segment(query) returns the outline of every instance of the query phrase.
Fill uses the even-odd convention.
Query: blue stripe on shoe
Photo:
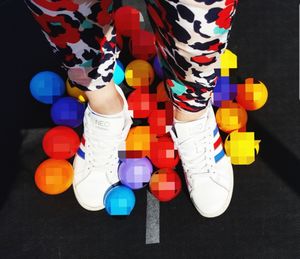
[[[224,157],[225,153],[223,149],[216,155],[215,156],[215,161],[216,163],[221,159]]]
[[[214,135],[215,137],[218,132],[218,126],[215,127],[217,128],[215,128],[213,133]]]
[[[85,159],[85,154],[80,147],[77,151],[77,154],[83,159]]]

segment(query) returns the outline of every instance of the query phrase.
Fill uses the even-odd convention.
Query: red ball
[[[130,41],[130,49],[132,56],[138,59],[148,60],[155,56],[156,54],[155,42],[155,38],[154,34],[145,30],[141,30],[132,35],[132,37]]]
[[[44,151],[48,156],[54,159],[68,159],[75,155],[77,151],[80,144],[80,139],[77,133],[72,129],[68,127],[62,126],[58,126],[49,130],[45,135],[42,143]]]
[[[179,158],[178,151],[174,149],[174,143],[170,136],[169,135],[165,135],[165,136],[157,138],[157,141],[151,142],[150,145],[150,158],[152,163],[158,168],[175,168],[179,161]]]
[[[148,119],[148,123],[150,124],[150,128],[151,132],[156,134],[158,135],[162,135],[166,133],[167,119],[167,111],[165,110],[153,110],[150,114],[150,115]]]
[[[123,39],[121,35],[120,34],[116,34],[116,43],[120,50],[124,49],[123,48]]]
[[[164,202],[169,201],[173,199],[180,193],[182,185],[181,180],[177,173],[173,170],[168,168],[163,168],[165,169],[160,169],[152,174],[151,179],[149,185],[151,193],[160,201]]]
[[[156,101],[156,94],[150,94],[147,87],[140,87],[129,94],[128,99],[128,108],[133,111],[133,117],[136,118],[147,118],[152,110],[156,109],[157,102]]]
[[[130,6],[124,6],[120,8],[114,13],[115,28],[116,27],[117,34],[124,35],[122,36],[130,37],[136,33],[140,30],[140,13],[137,9],[133,8]]]

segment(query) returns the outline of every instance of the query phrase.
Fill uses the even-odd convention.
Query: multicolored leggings
[[[234,15],[236,11],[238,0],[145,0],[147,5],[147,11],[156,39],[156,49],[165,77],[164,82],[170,98],[178,109],[191,112],[196,112],[206,107],[217,81],[215,69],[219,67],[219,57],[226,49]],[[114,15],[113,0],[24,0],[34,17],[41,27],[54,52],[58,54],[63,62],[63,66],[68,72],[69,79],[78,87],[84,90],[91,91],[99,89],[103,87],[112,80],[114,70],[120,50],[116,43],[116,31],[114,25]]]

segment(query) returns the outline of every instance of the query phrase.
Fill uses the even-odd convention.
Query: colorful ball
[[[77,151],[80,144],[80,139],[78,135],[73,129],[63,126],[57,126],[47,131],[47,132],[44,137],[42,143],[44,151],[48,156],[54,159],[68,159],[74,156]]]
[[[151,193],[160,201],[164,202],[169,201],[175,198],[180,193],[182,185],[181,180],[177,173],[173,170],[169,168],[163,168],[165,169],[160,169],[152,174],[151,179],[149,185]]]
[[[52,104],[62,96],[64,95],[65,91],[65,86],[64,82],[61,77],[57,74],[53,72],[49,71],[45,71],[37,74],[31,79],[30,84],[30,90],[32,95],[36,100],[45,104]]]
[[[80,126],[83,120],[84,113],[85,109],[85,105],[79,102],[76,98],[70,97],[64,97],[56,101],[52,106],[51,111],[51,115],[52,119],[55,124],[60,125],[68,126],[74,128]]]
[[[130,37],[136,33],[140,30],[140,13],[137,9],[133,8],[130,6],[124,6],[117,9],[117,10],[114,14],[113,18],[117,33],[123,36]]]
[[[150,158],[152,163],[158,168],[175,168],[179,161],[179,158],[178,151],[174,149],[174,143],[170,136],[166,135],[167,136],[157,138],[157,141],[151,142],[150,145],[151,146],[150,153]]]
[[[123,49],[124,41],[123,43],[123,38],[121,34],[117,33],[116,36],[116,40],[117,48],[118,46],[119,50],[122,50]]]
[[[216,115],[216,120],[218,125],[221,130],[228,133],[235,130],[238,130],[246,126],[247,120],[248,118],[247,113],[243,107],[237,103],[235,103],[231,101],[223,101],[221,107],[217,110]]]
[[[118,60],[117,59],[117,63],[114,71],[113,78],[115,84],[120,85],[123,81],[125,77],[124,68],[123,64]]]
[[[104,200],[105,208],[108,214],[112,216],[122,216],[129,215],[132,211],[135,205],[135,196],[133,191],[129,188],[125,186],[119,185],[111,188],[107,191],[104,197]]]
[[[156,55],[153,61],[153,65],[156,75],[161,79],[165,78],[164,77],[164,75],[162,67],[160,63],[158,55]]]
[[[166,133],[167,131],[167,125],[173,124],[172,123],[173,118],[172,116],[168,116],[168,114],[167,110],[163,109],[161,110],[153,110],[150,114],[149,118],[148,119],[148,123],[149,123],[151,127],[150,128],[151,132],[152,132],[158,135],[162,135]]]
[[[141,30],[132,35],[130,42],[130,49],[131,53],[134,58],[139,59],[148,60],[155,56],[156,52],[155,43],[155,38],[154,34],[145,30]]]
[[[262,82],[256,83],[254,83],[254,79],[252,78],[248,78],[245,80],[245,84],[238,84],[236,101],[241,105],[247,110],[257,110],[264,106],[268,98],[268,91],[266,86]]]
[[[122,184],[123,184],[132,189],[140,189],[147,185],[149,183],[153,169],[151,162],[146,158],[128,158],[120,164],[118,171],[119,178]]]
[[[126,83],[131,87],[136,88],[146,86],[150,86],[154,80],[154,71],[152,67],[147,61],[138,59],[133,61],[128,64],[125,70],[125,75]]]
[[[156,94],[157,92],[157,101],[159,102],[163,102],[170,101],[170,98],[169,98],[165,88],[164,82],[163,81],[161,82],[157,85]]]
[[[230,84],[229,79],[231,78],[223,76],[217,80],[217,83],[213,91],[213,105],[219,107],[220,107],[223,101],[233,100],[236,98],[237,92],[237,85],[235,84]]]
[[[38,188],[44,193],[52,195],[59,194],[64,192],[72,185],[73,179],[73,167],[69,162],[65,160],[47,159],[39,165],[35,173],[35,183]]]
[[[156,94],[151,94],[143,88],[138,88],[130,93],[127,100],[128,102],[128,109],[133,111],[133,117],[136,118],[144,118],[148,117],[152,110],[156,109],[157,102],[156,101]]]
[[[74,86],[73,87],[68,79],[66,82],[66,89],[69,96],[76,98],[81,102],[83,103],[88,101],[86,100],[88,100],[86,95],[84,91],[80,90],[78,87]]]
[[[150,150],[150,143],[151,139],[150,128],[149,126],[136,126],[131,128],[126,139],[126,151],[125,149],[126,158],[138,158],[143,157],[149,154]]]
[[[140,22],[140,29],[145,29],[146,27],[145,19],[144,18],[141,12],[140,13],[140,20],[139,18]]]

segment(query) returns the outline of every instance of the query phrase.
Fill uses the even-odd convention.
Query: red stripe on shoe
[[[217,149],[218,147],[222,142],[221,136],[219,136],[219,137],[215,143],[214,144],[214,148]]]

